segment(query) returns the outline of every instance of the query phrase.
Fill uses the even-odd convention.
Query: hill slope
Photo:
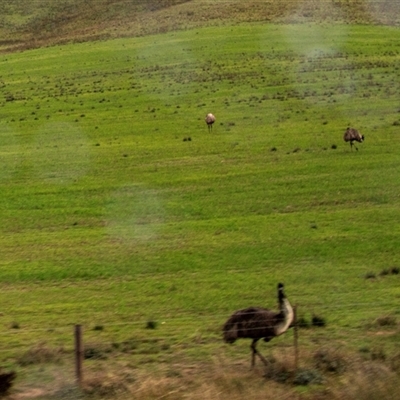
[[[400,3],[389,1],[376,2],[357,0],[348,1],[342,0],[319,1],[283,0],[271,0],[267,2],[234,0],[227,1],[217,0],[212,2],[201,0],[67,0],[60,1],[44,0],[32,2],[24,0],[17,0],[0,4],[0,50],[5,51],[30,48],[74,41],[82,41],[129,36],[140,36],[156,33],[193,28],[198,26],[255,21],[290,22],[317,21],[337,21],[353,23],[363,23],[399,25]]]

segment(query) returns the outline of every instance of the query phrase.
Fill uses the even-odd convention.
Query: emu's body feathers
[[[262,338],[266,341],[271,340],[276,334],[275,327],[284,321],[284,315],[281,313],[277,313],[267,309],[256,307],[251,307],[234,312],[224,325],[223,330],[223,334],[224,340],[228,343],[233,343],[240,338],[247,338],[258,339]]]

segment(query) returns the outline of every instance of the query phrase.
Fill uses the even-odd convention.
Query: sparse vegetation
[[[102,331],[104,330],[104,326],[102,325],[95,325],[93,328],[94,331]]]
[[[20,366],[28,366],[37,364],[50,363],[57,363],[61,361],[65,351],[63,348],[56,348],[50,347],[44,343],[38,343],[38,344],[30,348],[25,352],[18,357],[17,362]]]
[[[375,325],[379,327],[390,326],[392,327],[397,325],[397,323],[396,318],[392,315],[386,315],[384,316],[378,317],[375,321]]]
[[[374,279],[376,278],[376,274],[373,272],[367,272],[365,275],[365,279]]]
[[[118,373],[113,373],[102,371],[95,373],[91,373],[85,380],[83,387],[83,392],[88,395],[92,397],[107,398],[119,398],[119,396],[123,396],[130,393],[129,386],[134,382],[134,378],[129,374],[124,371],[121,375],[121,371],[118,371]]]
[[[109,354],[113,351],[112,347],[105,344],[91,343],[84,345],[84,350],[83,355],[84,359],[93,360],[100,360],[107,359]]]
[[[17,321],[13,321],[10,326],[11,329],[20,329],[20,325]]]
[[[297,372],[293,382],[296,385],[306,386],[312,384],[322,384],[323,382],[323,378],[321,374],[318,371],[314,370],[301,370]]]
[[[269,363],[266,367],[264,377],[270,380],[272,380],[282,384],[291,382],[293,378],[293,366],[288,364],[287,362],[278,361],[270,358]]]
[[[313,314],[311,320],[311,325],[315,327],[325,327],[326,325],[326,319],[323,317],[319,315]]]
[[[346,357],[339,350],[330,348],[323,348],[316,351],[314,355],[314,359],[316,368],[324,372],[333,373],[343,373],[346,368]]]
[[[153,320],[148,320],[150,321],[147,321],[146,325],[146,329],[156,329],[157,325],[157,322]]]

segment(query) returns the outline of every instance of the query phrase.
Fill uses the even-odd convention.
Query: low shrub
[[[116,374],[98,372],[92,376],[90,375],[85,379],[83,387],[83,391],[88,395],[104,398],[105,397],[116,398],[114,397],[129,390],[127,384],[133,379],[126,379],[131,378],[120,374],[116,375]]]
[[[375,325],[379,327],[385,327],[390,326],[388,327],[393,327],[397,325],[397,322],[395,317],[390,315],[386,315],[384,316],[378,317],[375,321]]]
[[[331,349],[320,349],[314,354],[313,358],[315,363],[316,368],[324,372],[333,373],[341,373],[345,371],[346,367],[346,361],[344,356],[339,352],[335,350]]]
[[[312,316],[312,320],[311,322],[312,326],[319,327],[325,327],[326,325],[326,319],[323,317],[319,316],[315,314]]]
[[[157,322],[153,320],[148,320],[150,321],[147,321],[146,325],[146,329],[156,329],[157,325]]]
[[[54,348],[47,347],[44,343],[41,343],[31,348],[24,353],[17,359],[17,363],[21,366],[25,366],[37,364],[48,363],[56,363],[61,361],[61,356],[65,353],[64,349],[60,347]]]
[[[306,386],[310,384],[322,384],[323,382],[323,378],[321,374],[317,371],[304,369],[297,372],[294,379],[293,383],[296,385]]]
[[[288,364],[283,362],[279,362],[274,359],[271,359],[266,367],[266,370],[264,376],[267,379],[269,379],[279,383],[286,383],[292,378],[293,374],[291,368]]]
[[[103,360],[108,358],[109,353],[113,352],[112,351],[112,347],[106,345],[98,344],[94,344],[93,343],[85,345],[84,349],[83,354],[84,359],[90,359]]]

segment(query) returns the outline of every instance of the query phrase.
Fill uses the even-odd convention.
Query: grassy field
[[[45,398],[80,398],[72,382],[72,325],[84,324],[87,353],[87,387],[101,397],[125,388],[129,398],[265,398],[266,386],[273,398],[367,398],[362,389],[382,398],[393,398],[398,362],[399,319],[398,260],[399,216],[398,141],[399,125],[399,31],[395,27],[337,24],[240,24],[233,26],[214,26],[150,36],[56,46],[3,55],[0,59],[0,208],[2,365],[19,371],[15,397],[27,392]],[[288,296],[306,322],[315,314],[327,320],[325,328],[300,329],[300,363],[309,369],[315,352],[326,347],[350,367],[345,379],[356,382],[352,393],[339,374],[326,374],[324,383],[307,388],[279,384],[263,378],[263,371],[248,372],[250,343],[244,341],[231,347],[221,343],[220,327],[233,310],[251,305],[276,307],[276,282],[284,281]],[[273,355],[286,367],[293,364],[292,332],[268,344]],[[367,138],[354,152],[341,138],[348,125],[358,128]],[[218,118],[210,134],[203,118],[210,111]],[[370,388],[368,378],[371,373],[386,385]]]
[[[52,0],[41,0],[33,3],[26,0],[15,0],[0,4],[0,52],[5,52],[46,46],[56,44],[148,35],[207,26],[230,26],[234,24],[246,22],[303,23],[321,21],[325,23],[363,24],[400,26],[400,2],[385,0],[378,1],[364,0],[327,0],[320,2],[313,0],[271,0],[267,1],[249,0],[245,2],[241,0],[128,0],[60,0],[56,2]]]

